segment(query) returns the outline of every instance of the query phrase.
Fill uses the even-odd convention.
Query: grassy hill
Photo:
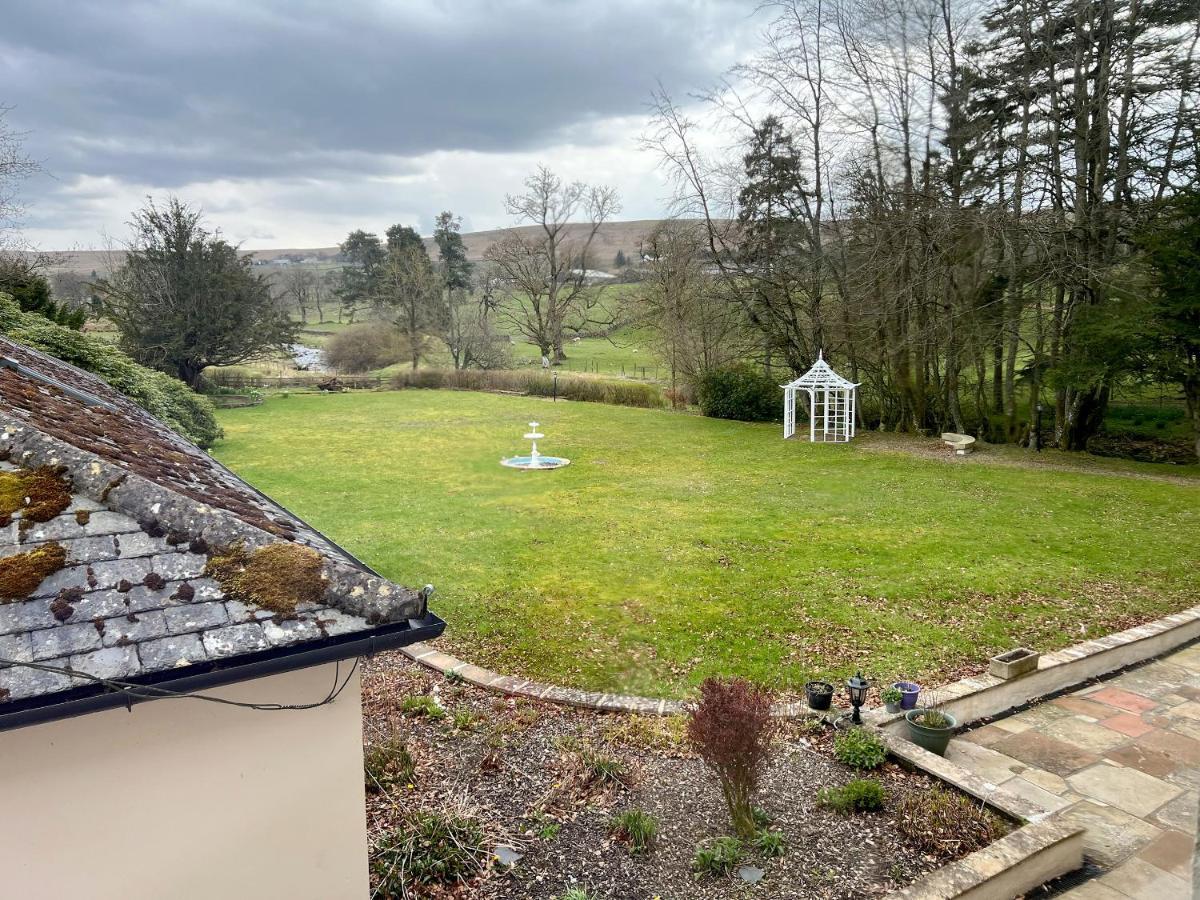
[[[633,220],[607,223],[602,227],[593,244],[594,269],[610,269],[617,252],[621,250],[631,259],[637,258],[642,241],[658,225],[660,220]],[[123,257],[121,251],[78,250],[46,251],[55,260],[49,271],[73,271],[87,277],[94,271],[100,273],[107,272],[110,266],[119,265]],[[336,246],[313,248],[277,248],[249,251],[259,260],[274,260],[288,256],[313,257],[323,261],[331,261],[339,251]],[[485,251],[505,233],[506,229],[493,229],[462,234],[469,259],[476,261],[482,259]],[[571,238],[583,238],[587,225],[575,224],[567,226]],[[536,226],[523,226],[515,230],[531,237],[539,230]],[[436,254],[436,247],[430,237],[425,240],[431,254]]]

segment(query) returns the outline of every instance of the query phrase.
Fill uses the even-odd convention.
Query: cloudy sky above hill
[[[25,133],[26,149],[45,170],[23,186],[25,237],[43,249],[101,248],[106,234],[121,238],[130,212],[145,195],[173,193],[203,206],[211,222],[250,248],[333,245],[356,226],[379,230],[396,221],[430,230],[435,213],[448,208],[463,216],[466,231],[507,225],[502,199],[540,162],[568,177],[615,185],[622,194],[624,219],[662,215],[668,190],[652,156],[637,149],[650,94],[658,80],[675,96],[705,89],[752,47],[763,23],[752,0],[602,0],[390,0],[345,0],[338,2],[243,0],[107,0],[8,0],[0,40],[0,105],[8,106],[7,127]]]

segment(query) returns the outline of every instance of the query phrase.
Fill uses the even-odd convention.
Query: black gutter
[[[176,669],[119,680],[132,684],[186,694],[248,680],[377,653],[436,638],[444,631],[446,622],[428,611],[423,619],[381,626],[368,631],[307,643],[298,647],[285,647],[192,665],[182,677]],[[36,698],[0,705],[0,731],[8,730],[120,707],[131,708],[134,704],[157,699],[172,699],[148,694],[137,694],[98,684]]]

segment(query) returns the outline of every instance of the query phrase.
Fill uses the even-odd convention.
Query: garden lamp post
[[[860,707],[865,703],[869,683],[860,672],[846,681],[849,696],[849,700],[853,708],[851,722],[856,725],[861,725]]]

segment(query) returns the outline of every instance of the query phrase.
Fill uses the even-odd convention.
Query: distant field
[[[664,365],[650,347],[649,334],[643,330],[623,327],[608,338],[568,338],[565,350],[567,358],[559,368],[563,371],[627,377],[648,380],[665,380],[668,376]],[[323,348],[334,335],[349,327],[348,323],[310,321],[303,325],[298,341],[306,346]],[[513,367],[521,368],[541,366],[540,348],[523,340],[518,339],[512,348]],[[604,302],[616,305],[631,300],[643,286],[636,284],[616,284],[603,287]],[[448,351],[436,341],[431,341],[431,351],[421,365],[428,367],[441,368],[453,365]],[[280,363],[250,364],[249,368],[273,375],[283,374]],[[516,333],[511,324],[501,318],[497,323],[502,332],[506,330]],[[393,366],[383,370],[385,374],[399,367]]]
[[[991,448],[962,462],[945,458],[931,441],[869,434],[850,446],[781,441],[778,428],[658,411],[471,393],[412,390],[327,396],[301,394],[219,414],[228,437],[213,449],[219,459],[391,578],[407,584],[436,584],[435,609],[450,622],[443,645],[470,660],[506,671],[594,689],[683,696],[707,675],[736,673],[794,691],[813,675],[841,680],[860,666],[872,678],[938,679],[1018,644],[1049,650],[1200,602],[1200,482],[1197,467],[1165,467],[1082,458],[1093,472],[1080,471],[1070,455]],[[528,447],[520,437],[530,419],[543,423],[542,449],[574,460],[561,472],[523,473],[502,469],[498,460]]]
[[[618,250],[623,251],[629,259],[638,259],[643,241],[661,220],[633,220],[607,223],[601,227],[593,243],[591,268],[610,269]],[[73,271],[86,275],[93,271],[106,272],[110,263],[119,264],[124,255],[119,251],[83,250],[45,251],[58,259],[57,264],[51,267],[51,271]],[[331,242],[330,246],[315,248],[276,248],[245,251],[259,259],[270,260],[285,256],[315,257],[329,260],[338,253],[338,247]],[[463,233],[463,237],[469,260],[480,260],[488,247],[503,235],[507,228]],[[582,237],[585,225],[568,225],[568,236]],[[515,230],[530,236],[540,230],[535,226],[524,226]],[[381,236],[389,223],[377,224],[374,229]],[[431,237],[425,239],[431,254],[437,253]],[[330,241],[341,241],[346,235],[330,235]],[[369,223],[363,226],[371,230]]]

